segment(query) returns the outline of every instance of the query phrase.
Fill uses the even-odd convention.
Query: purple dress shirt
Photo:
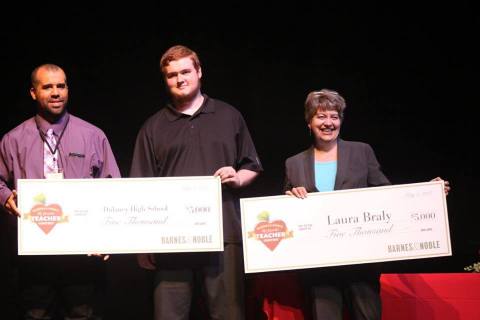
[[[59,167],[63,172],[64,178],[70,179],[79,178],[95,178],[120,177],[120,173],[108,140],[103,131],[91,124],[66,112],[58,122],[51,124],[38,115],[25,121],[4,135],[0,143],[0,201],[3,206],[11,193],[11,188],[16,188],[17,179],[44,179],[43,158],[44,145],[41,134],[46,132],[49,128],[53,128],[58,147],[59,157]]]

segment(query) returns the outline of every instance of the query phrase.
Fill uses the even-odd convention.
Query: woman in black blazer
[[[306,198],[308,192],[328,191],[386,185],[391,184],[381,170],[373,150],[367,143],[347,141],[338,138],[346,106],[344,98],[332,90],[323,89],[308,94],[305,104],[305,119],[314,139],[313,145],[308,149],[287,159],[285,163],[286,167],[285,190],[286,194],[302,198]],[[304,272],[303,277],[310,290],[310,295],[312,299],[314,318],[319,319],[343,319],[343,306],[348,306],[350,319],[381,319],[380,286],[378,264],[357,265],[321,268]],[[445,192],[449,191],[449,183],[445,181]]]

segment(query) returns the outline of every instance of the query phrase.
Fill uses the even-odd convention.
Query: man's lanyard
[[[39,125],[36,119],[35,120],[37,127],[38,131],[43,142],[46,144],[52,155],[55,155],[59,148],[60,142],[64,134],[66,128],[69,122],[69,118],[71,118],[68,116],[64,127],[61,132],[54,148],[50,145],[46,138],[46,134],[41,130]]]

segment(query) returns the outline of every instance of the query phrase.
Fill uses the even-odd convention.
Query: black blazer
[[[366,187],[388,185],[391,184],[382,171],[371,146],[365,143],[338,139],[337,171],[336,176],[334,190],[361,188]],[[285,163],[286,170],[284,191],[290,190],[294,187],[305,187],[308,192],[319,192],[315,186],[314,157],[314,150],[313,146],[308,149],[287,159]]]

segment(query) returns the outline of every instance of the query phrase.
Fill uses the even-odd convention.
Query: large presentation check
[[[218,177],[196,177],[146,178],[102,179],[61,179],[57,180],[33,179],[18,180],[18,203],[22,216],[19,220],[18,231],[18,254],[23,255],[42,255],[100,253],[139,253],[217,251],[223,251],[222,198],[220,181]]]
[[[445,256],[452,255],[451,248],[448,217],[443,181],[431,182],[315,193],[310,193],[306,199],[299,199],[292,196],[278,196],[241,199],[242,226],[245,270],[247,273],[320,267]]]

